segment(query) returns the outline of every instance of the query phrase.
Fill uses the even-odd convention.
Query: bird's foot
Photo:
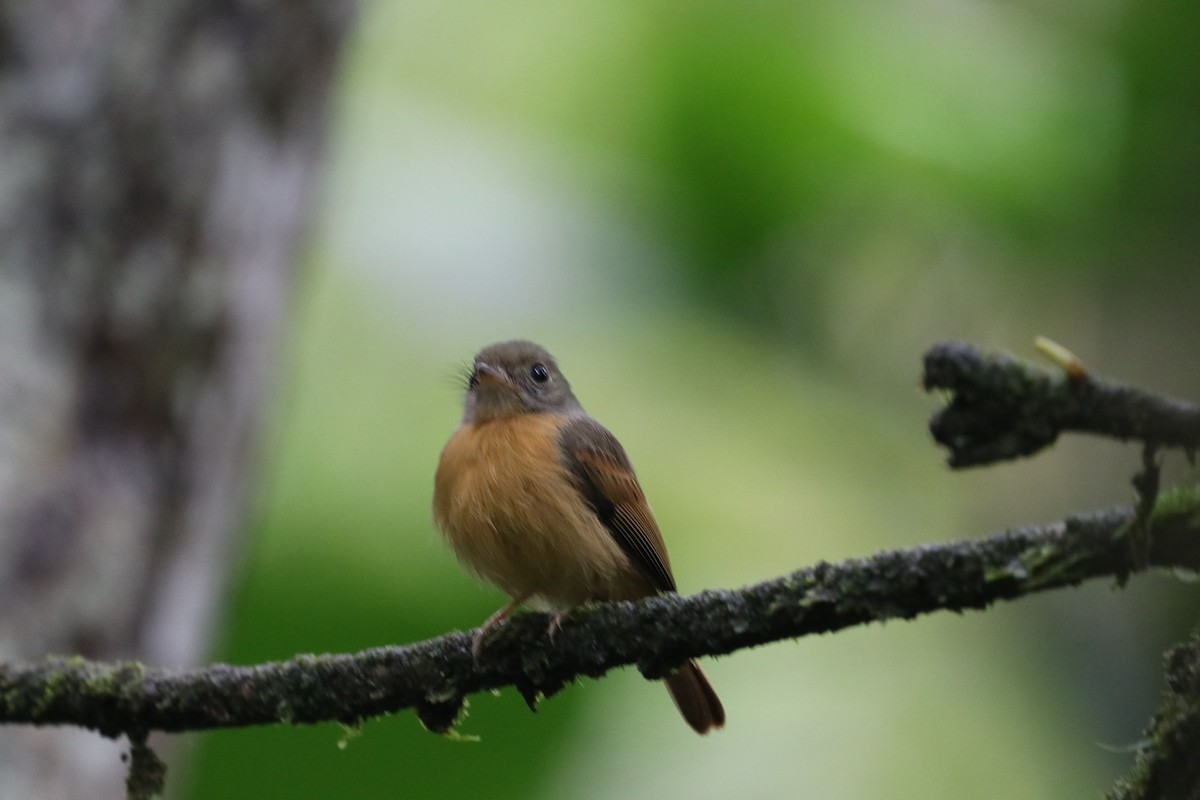
[[[526,598],[520,598],[514,600],[499,610],[486,620],[472,635],[472,645],[471,649],[474,665],[478,668],[483,645],[492,632],[504,622],[510,615]]]

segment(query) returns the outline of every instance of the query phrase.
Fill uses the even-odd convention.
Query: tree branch
[[[957,469],[1032,455],[1055,441],[1060,433],[1071,431],[1098,434],[1123,440],[1136,439],[1153,446],[1180,447],[1193,454],[1200,444],[1200,405],[1164,397],[1082,374],[1046,370],[1004,355],[985,354],[970,344],[948,343],[933,346],[924,357],[924,388],[950,390],[951,402],[931,419],[930,428],[935,440],[950,450],[949,465]]]
[[[0,724],[76,725],[113,737],[126,734],[132,743],[129,797],[148,797],[162,790],[163,765],[145,743],[147,734],[269,724],[358,723],[368,718],[411,707],[434,732],[450,730],[471,693],[514,685],[532,707],[580,676],[597,677],[616,667],[635,664],[646,677],[658,679],[690,658],[725,654],[774,641],[945,610],[983,609],[995,602],[1108,577],[1120,582],[1152,566],[1200,571],[1200,486],[1159,493],[1158,447],[1173,446],[1193,451],[1200,440],[1200,407],[1091,378],[1078,364],[1061,376],[963,345],[938,345],[926,355],[925,385],[952,391],[951,401],[930,423],[936,439],[950,448],[952,466],[966,466],[1028,455],[1054,441],[1062,431],[1083,431],[1144,442],[1138,506],[1073,517],[1060,522],[1010,530],[982,539],[894,551],[835,564],[821,563],[773,580],[732,591],[708,591],[687,598],[673,595],[577,608],[553,638],[546,635],[547,617],[530,613],[511,620],[489,641],[480,664],[473,662],[470,634],[457,632],[408,646],[377,648],[353,654],[311,655],[254,666],[216,665],[201,669],[177,670],[53,657],[40,663],[0,665]],[[1191,796],[1199,779],[1191,757],[1200,738],[1200,638],[1194,638],[1169,656],[1167,700],[1151,725],[1133,775],[1114,789],[1114,800]]]
[[[1196,789],[1200,784],[1200,761],[1196,757],[1196,743],[1200,741],[1200,631],[1194,632],[1189,641],[1170,650],[1166,659],[1167,689],[1163,703],[1144,735],[1138,749],[1137,762],[1130,776],[1120,781],[1109,795],[1110,800],[1192,800],[1197,796]]]
[[[429,728],[443,732],[452,725],[467,694],[512,685],[533,705],[581,675],[598,677],[613,668],[635,663],[647,677],[660,677],[689,658],[722,654],[779,640],[942,610],[981,609],[996,601],[1075,584],[1097,577],[1121,577],[1144,567],[1121,535],[1135,517],[1133,508],[1122,508],[1047,525],[1014,529],[985,539],[895,551],[835,564],[821,563],[786,576],[734,591],[707,591],[691,597],[661,596],[634,603],[607,604],[575,610],[553,639],[545,635],[547,619],[541,614],[521,615],[490,641],[478,668],[472,661],[469,634],[458,632],[403,647],[376,648],[351,655],[310,655],[254,666],[216,665],[201,669],[169,670],[132,663],[104,664],[76,658],[52,658],[41,663],[0,665],[0,722],[82,726],[112,737],[128,731],[186,731],[280,723],[357,722],[382,714],[413,707]],[[1162,498],[1147,525],[1149,565],[1200,571],[1200,494],[1179,491]]]

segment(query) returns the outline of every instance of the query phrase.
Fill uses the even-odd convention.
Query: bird
[[[552,635],[570,608],[593,601],[629,601],[677,590],[664,540],[626,451],[614,435],[584,410],[553,357],[544,347],[523,339],[494,343],[480,350],[469,367],[462,420],[443,449],[436,472],[433,502],[433,519],[450,548],[469,573],[507,593],[511,601],[490,617],[473,635],[472,652],[478,662],[486,638],[520,606],[554,612],[548,633]],[[694,659],[663,679],[683,719],[699,734],[721,728],[725,722],[725,708]]]

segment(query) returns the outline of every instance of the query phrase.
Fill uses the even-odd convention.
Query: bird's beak
[[[480,385],[490,385],[500,387],[515,388],[514,383],[505,370],[499,367],[483,362],[478,362],[475,366],[478,379]]]

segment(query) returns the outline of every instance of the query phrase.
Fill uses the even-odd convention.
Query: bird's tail
[[[687,723],[701,735],[714,728],[721,728],[725,722],[725,713],[721,702],[702,671],[695,661],[691,661],[665,679],[665,683],[677,707]]]

